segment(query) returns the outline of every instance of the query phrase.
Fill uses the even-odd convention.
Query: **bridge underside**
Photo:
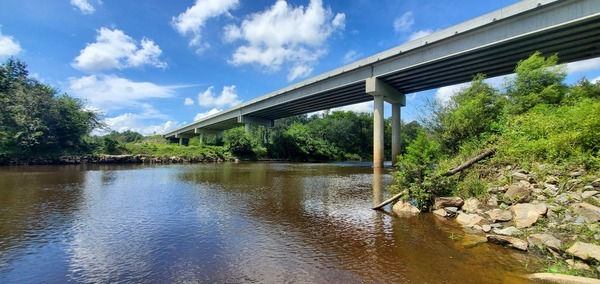
[[[600,57],[600,0],[541,0],[537,1],[524,1],[508,7],[389,50],[253,100],[165,135],[165,137],[181,137],[198,134],[199,130],[220,131],[243,125],[251,118],[266,125],[276,119],[375,100],[377,105],[377,97],[368,93],[366,82],[373,78],[401,94],[408,94],[455,84],[469,82],[478,72],[493,77],[512,73],[517,63],[537,51],[546,55],[557,54],[562,62],[570,62]]]

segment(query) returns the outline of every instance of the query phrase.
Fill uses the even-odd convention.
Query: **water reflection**
[[[226,163],[145,167],[55,167],[13,170],[9,168],[0,170],[0,204],[4,214],[0,215],[0,282],[105,282],[118,283],[141,282],[298,282],[302,283],[417,282],[499,283],[512,274],[525,272],[511,254],[486,245],[472,246],[449,239],[448,233],[463,234],[448,223],[428,215],[404,219],[369,209],[384,200],[391,177],[385,169],[374,169],[368,165],[268,163]]]

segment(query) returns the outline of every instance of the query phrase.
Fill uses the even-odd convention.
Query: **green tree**
[[[480,73],[474,77],[469,87],[463,89],[453,96],[442,119],[443,129],[441,136],[445,148],[453,153],[457,151],[463,142],[475,138],[483,138],[499,131],[498,121],[502,113],[504,102],[503,98],[496,89],[484,82],[485,76]]]
[[[58,95],[58,91],[51,87],[40,83],[36,79],[29,78],[26,64],[18,60],[10,59],[0,66],[0,160],[13,157],[22,158],[37,156],[54,156],[79,153],[91,150],[85,138],[94,128],[100,125],[97,115],[91,111],[85,110],[81,101],[66,95]]]
[[[225,131],[223,134],[223,141],[226,149],[228,149],[232,154],[240,156],[250,156],[253,154],[252,149],[252,145],[250,136],[245,131],[244,127],[238,127]]]
[[[519,62],[515,69],[515,76],[507,80],[506,85],[506,91],[509,98],[512,103],[509,112],[518,114],[526,111],[538,104],[559,104],[562,100],[567,90],[567,85],[563,83],[567,74],[565,65],[558,65],[558,56],[555,54],[546,58],[540,52],[536,52],[528,58]]]

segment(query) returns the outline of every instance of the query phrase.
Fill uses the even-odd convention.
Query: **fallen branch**
[[[379,210],[381,209],[388,204],[398,199],[407,193],[404,191],[388,199],[376,206],[371,209],[375,210]]]
[[[441,176],[451,176],[459,172],[460,172],[476,163],[477,162],[488,157],[492,156],[495,152],[496,149],[489,149],[464,163],[452,169],[447,172],[442,174]]]

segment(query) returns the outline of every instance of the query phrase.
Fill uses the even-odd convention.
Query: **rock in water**
[[[566,284],[600,284],[600,280],[596,279],[561,274],[547,273],[536,273],[528,276],[529,279],[538,283],[545,283]]]
[[[393,212],[399,216],[413,216],[421,212],[420,211],[420,210],[409,202],[399,201],[392,208]]]
[[[446,207],[459,207],[463,206],[464,202],[462,198],[458,197],[437,197],[439,198],[435,198],[434,207],[434,209],[438,209]]]
[[[528,247],[528,243],[520,239],[512,237],[495,235],[486,235],[488,242],[510,247],[524,251],[527,251]]]
[[[537,221],[539,217],[546,214],[547,210],[547,206],[543,203],[535,204],[526,203],[524,204],[518,204],[511,207],[510,210],[512,214],[515,225],[518,228],[524,228],[529,227]]]
[[[434,214],[442,217],[446,217],[448,214],[445,209],[436,209],[438,210],[434,210],[433,213]]]

